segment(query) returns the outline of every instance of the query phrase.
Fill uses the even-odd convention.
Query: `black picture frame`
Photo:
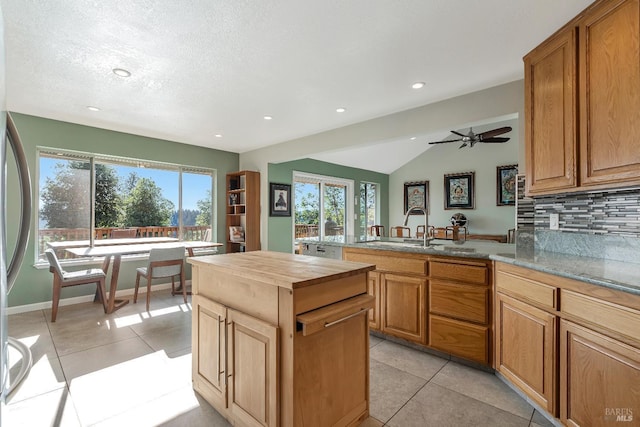
[[[419,207],[423,209],[429,210],[429,181],[416,181],[412,182],[408,182],[404,183],[404,214],[406,214],[411,207]],[[418,215],[423,214],[419,211],[412,211],[410,215]]]
[[[270,183],[270,216],[291,217],[291,185],[289,184]]]
[[[445,174],[444,178],[445,210],[458,209],[475,209],[475,186],[474,182],[475,172],[461,172],[463,173]]]
[[[504,166],[497,166],[496,179],[497,177],[496,186],[497,197],[496,200],[497,206],[515,206],[518,168],[518,165],[506,165]]]

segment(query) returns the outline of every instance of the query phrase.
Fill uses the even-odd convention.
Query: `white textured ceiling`
[[[27,114],[240,153],[438,101],[523,78],[522,56],[588,5],[591,0],[254,0],[193,0],[186,2],[163,0],[132,0],[116,2],[95,0],[0,0],[5,23],[7,110]],[[113,75],[112,68],[125,68],[133,74],[128,79]],[[427,87],[416,91],[409,87],[414,81],[425,81]],[[100,107],[100,112],[88,111],[87,106]],[[336,113],[336,107],[348,108],[344,113]],[[272,115],[274,120],[264,121],[264,115]]]

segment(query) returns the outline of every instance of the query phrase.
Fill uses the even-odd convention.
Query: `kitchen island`
[[[373,298],[367,294],[367,274],[375,265],[264,251],[198,257],[187,260],[193,267],[193,313],[192,330],[193,388],[234,425],[305,426],[357,425],[369,415],[369,354],[367,313],[373,305]]]

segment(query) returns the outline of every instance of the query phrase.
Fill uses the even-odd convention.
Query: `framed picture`
[[[291,185],[285,184],[270,183],[270,216],[284,216],[288,217],[291,216]]]
[[[418,182],[410,182],[404,183],[404,213],[406,214],[411,207],[418,207],[429,210],[429,181],[420,181]],[[420,211],[412,211],[410,215],[417,215],[422,214]]]
[[[240,243],[245,241],[245,235],[244,228],[241,226],[230,226],[229,229],[229,240],[232,242]]]
[[[516,196],[517,176],[518,170],[516,165],[497,166],[497,206],[515,205]]]
[[[464,173],[448,174],[444,174],[444,183],[445,209],[474,209],[474,172],[462,172]]]

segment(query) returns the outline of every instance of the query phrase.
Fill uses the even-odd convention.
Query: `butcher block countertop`
[[[290,289],[295,289],[312,285],[323,282],[329,279],[338,279],[368,272],[375,269],[375,265],[301,255],[269,251],[254,251],[250,252],[203,256],[188,258],[188,262],[195,266],[205,266],[234,276],[253,280],[267,284]]]

